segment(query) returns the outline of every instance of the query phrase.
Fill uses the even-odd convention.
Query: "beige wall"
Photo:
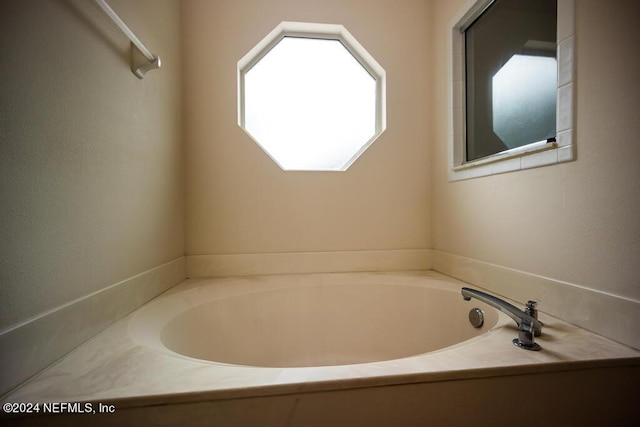
[[[429,34],[431,20],[429,3],[421,0],[390,1],[386,0],[321,1],[311,0],[188,0],[183,2],[185,98],[185,121],[187,152],[187,254],[195,255],[412,249],[430,248],[430,189],[429,150],[431,70]],[[345,172],[284,172],[237,126],[237,61],[283,20],[343,24],[387,72],[387,131]]]
[[[94,2],[82,0],[39,1],[1,0],[0,6],[0,330],[1,330],[184,255],[183,210],[183,150],[181,137],[180,6],[177,1],[109,0],[111,5],[148,46],[163,57],[162,70],[150,72],[145,80],[137,79],[129,69],[129,43]]]
[[[640,132],[640,56],[638,52],[640,4],[632,0],[609,2],[594,0],[576,0],[576,127],[577,161],[540,168],[458,182],[447,182],[447,65],[450,59],[447,49],[447,39],[452,18],[462,9],[465,0],[436,2],[434,25],[433,169],[432,230],[434,249],[570,283],[636,300],[640,299],[640,146],[637,139]]]

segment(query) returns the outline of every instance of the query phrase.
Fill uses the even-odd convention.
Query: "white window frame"
[[[336,24],[310,23],[304,22],[282,22],[254,47],[237,63],[238,77],[238,124],[253,141],[283,170],[296,170],[284,168],[245,128],[244,94],[245,89],[244,80],[245,74],[285,37],[295,37],[337,40],[344,46],[375,80],[376,84],[375,133],[340,169],[316,169],[319,171],[346,171],[359,157],[386,129],[386,73],[380,64],[376,61],[344,26]],[[315,169],[304,169],[304,171],[314,171]]]
[[[476,0],[468,3],[452,22],[449,48],[451,55],[449,78],[449,118],[448,175],[449,181],[455,181],[475,178],[571,161],[575,159],[574,127],[575,67],[574,55],[575,35],[575,0],[557,0],[557,48],[558,78],[556,124],[556,142],[543,141],[508,150],[480,159],[467,162],[465,158],[466,131],[465,108],[465,70],[464,31],[494,0]]]

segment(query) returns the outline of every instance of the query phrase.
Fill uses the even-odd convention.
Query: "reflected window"
[[[557,60],[553,57],[526,55],[515,55],[492,77],[492,107],[493,131],[507,149],[515,148],[523,145],[554,138],[556,133]]]
[[[466,146],[465,161],[472,161],[536,142],[554,140],[556,135],[556,114],[557,82],[556,44],[557,9],[556,0],[495,0],[464,31],[465,67],[465,96]]]

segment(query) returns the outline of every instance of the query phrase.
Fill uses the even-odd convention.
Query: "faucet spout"
[[[464,300],[468,301],[474,298],[491,306],[501,311],[513,319],[518,326],[520,333],[520,337],[515,339],[514,343],[519,346],[531,350],[537,350],[541,348],[533,342],[533,336],[540,336],[543,324],[537,319],[521,310],[509,303],[501,299],[481,291],[465,287],[463,287],[461,293]]]

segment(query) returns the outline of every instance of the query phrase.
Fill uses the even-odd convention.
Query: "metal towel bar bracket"
[[[161,67],[161,60],[159,56],[155,56],[153,61],[151,62],[138,50],[133,42],[131,44],[131,70],[138,78],[143,79],[146,73],[151,70],[158,69]]]
[[[143,79],[146,73],[151,70],[160,68],[161,64],[160,57],[151,53],[146,47],[106,2],[105,0],[94,0],[131,41],[132,48],[131,53],[131,70],[138,78]]]

